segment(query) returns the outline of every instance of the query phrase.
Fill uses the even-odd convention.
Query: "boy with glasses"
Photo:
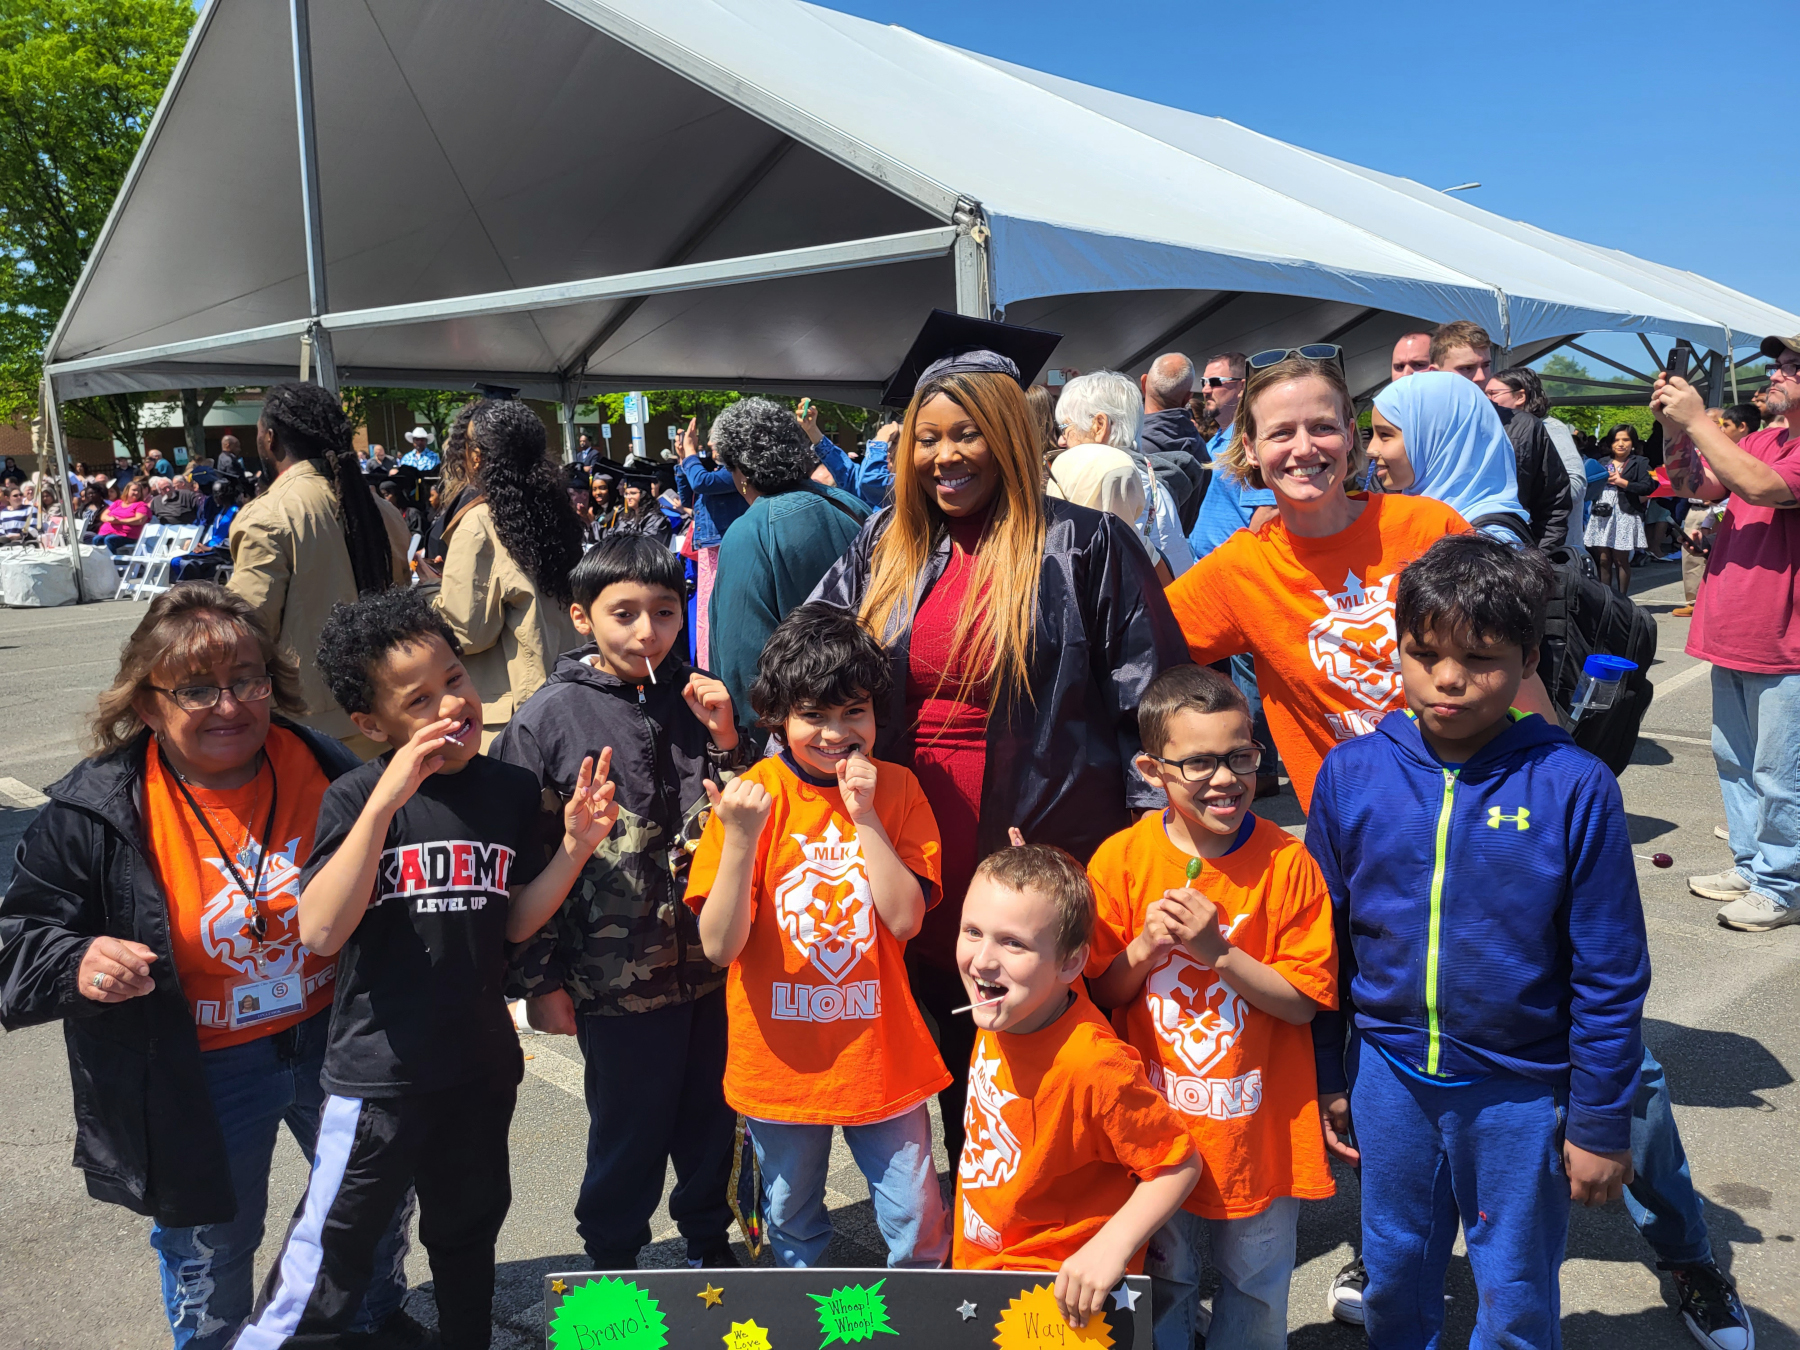
[[[1330,901],[1322,875],[1302,844],[1250,810],[1263,749],[1253,740],[1247,702],[1229,679],[1205,667],[1181,666],[1164,671],[1146,691],[1139,709],[1139,774],[1167,793],[1169,806],[1103,842],[1089,866],[1098,920],[1086,972],[1098,1005],[1124,1008],[1125,1040],[1144,1058],[1150,1082],[1184,1121],[1202,1161],[1202,1175],[1183,1206],[1151,1240],[1145,1269],[1152,1277],[1157,1350],[1189,1350],[1199,1329],[1200,1253],[1208,1242],[1223,1281],[1206,1334],[1211,1343],[1261,1350],[1285,1347],[1300,1201],[1334,1195],[1319,1121],[1310,1023],[1317,1010],[1336,1007],[1336,963]]]

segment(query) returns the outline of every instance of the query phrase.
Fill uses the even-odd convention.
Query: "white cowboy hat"
[[[407,440],[425,440],[429,441],[431,434],[428,429],[421,426],[416,426],[413,430],[405,435]]]

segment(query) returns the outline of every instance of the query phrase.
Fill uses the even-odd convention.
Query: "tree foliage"
[[[44,346],[73,289],[186,40],[196,13],[189,0],[6,0],[0,7],[0,415],[34,403]],[[121,395],[110,406],[85,409],[94,420],[136,432],[126,406],[142,398]]]
[[[703,431],[723,409],[754,391],[692,390],[646,391],[651,418],[656,419],[667,416],[678,423],[697,416]],[[820,427],[836,437],[864,439],[888,418],[885,413],[852,405],[814,399]],[[624,416],[624,393],[596,395],[578,405],[579,418],[594,417],[605,423],[622,423]],[[797,407],[799,400],[791,396],[760,395],[789,408]]]

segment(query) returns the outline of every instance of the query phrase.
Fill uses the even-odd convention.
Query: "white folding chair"
[[[120,580],[114,599],[129,599],[137,582],[141,579],[164,533],[170,527],[157,523],[148,523],[143,528],[131,553],[127,555],[114,555],[114,562],[119,572]]]
[[[197,525],[167,526],[160,537],[155,551],[147,563],[140,578],[133,588],[132,599],[148,599],[167,591],[171,584],[169,572],[172,559],[192,551],[200,533]]]

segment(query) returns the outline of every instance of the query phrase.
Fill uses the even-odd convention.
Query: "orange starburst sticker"
[[[1095,1347],[1099,1350],[1110,1350],[1114,1343],[1106,1315],[1095,1316],[1082,1328],[1071,1327],[1064,1319],[1056,1304],[1052,1285],[1037,1285],[1011,1301],[1001,1314],[993,1343],[1002,1350],[1063,1350],[1067,1347]]]

